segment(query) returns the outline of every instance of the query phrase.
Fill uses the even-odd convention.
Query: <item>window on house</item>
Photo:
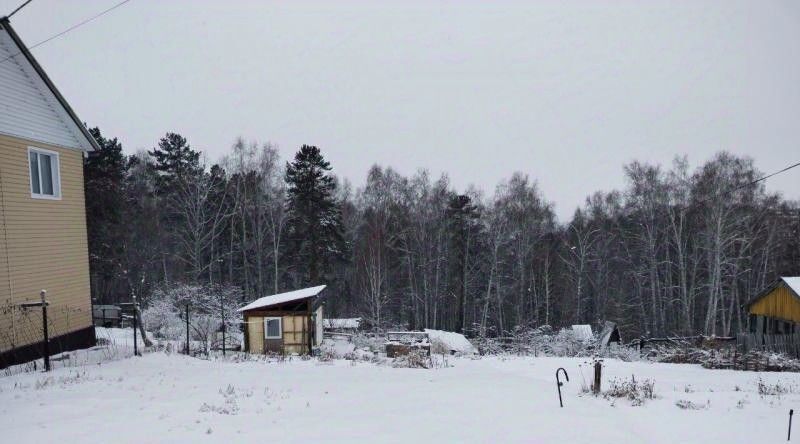
[[[281,318],[279,317],[268,317],[264,319],[264,323],[265,339],[279,339],[282,337]]]
[[[32,197],[37,198],[45,198],[56,199],[60,198],[60,183],[59,160],[58,153],[51,151],[29,148],[29,160],[31,191]]]

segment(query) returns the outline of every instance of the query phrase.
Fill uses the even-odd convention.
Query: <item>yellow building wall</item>
[[[749,309],[750,314],[770,317],[800,323],[800,302],[782,282],[776,288],[752,304]]]
[[[307,315],[281,315],[282,334],[282,338],[273,340],[267,348],[277,353],[282,349],[284,354],[308,354],[308,343],[310,331],[309,319]],[[260,354],[264,353],[265,348],[264,329],[264,316],[247,316],[245,319],[247,323],[248,347],[248,353]]]
[[[92,326],[87,236],[83,181],[83,152],[66,149],[7,136],[0,135],[0,352],[37,342],[42,340],[41,310],[37,308],[24,310],[18,307],[21,302],[39,300],[40,290],[45,289],[50,303],[48,313],[50,336],[55,337]],[[31,197],[28,152],[29,147],[40,148],[58,152],[60,164],[61,200],[36,199]]]

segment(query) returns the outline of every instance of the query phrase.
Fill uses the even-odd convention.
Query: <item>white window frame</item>
[[[282,339],[282,317],[264,317],[264,339]],[[277,320],[278,322],[279,332],[277,336],[268,336],[268,322],[273,320]]]
[[[31,195],[32,198],[50,200],[61,200],[61,187],[60,164],[60,156],[58,152],[36,147],[28,147],[27,166]],[[30,157],[32,153],[51,156],[52,159],[51,164],[52,169],[51,174],[53,182],[53,195],[45,194],[41,193],[42,188],[41,177],[42,177],[41,170],[41,162],[36,161],[39,169],[39,185],[40,193],[34,193],[33,178],[30,169]]]

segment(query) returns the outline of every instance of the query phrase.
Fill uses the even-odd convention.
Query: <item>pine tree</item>
[[[176,133],[169,132],[159,140],[158,147],[147,153],[154,159],[156,170],[161,174],[157,185],[161,195],[167,195],[175,191],[176,183],[182,180],[191,180],[195,175],[201,171],[199,163],[200,153],[192,149],[185,138]]]
[[[184,240],[181,236],[190,222],[185,211],[181,211],[186,193],[203,180],[204,169],[200,165],[200,153],[192,149],[184,137],[176,133],[169,132],[160,139],[157,147],[147,153],[153,160],[152,168],[157,175],[155,182],[155,192],[159,215],[159,222],[163,229],[159,234],[161,238],[159,242],[166,247],[161,257],[164,278],[165,282],[170,279],[170,271],[177,271],[177,276],[186,272],[187,263],[181,255]]]
[[[469,273],[470,252],[474,249],[475,242],[474,237],[480,215],[477,207],[469,195],[456,195],[450,199],[447,211],[450,246],[450,260],[452,280],[457,299],[455,323],[455,331],[460,333],[464,331],[465,325],[467,292]]]
[[[330,164],[325,160],[316,146],[303,145],[296,154],[293,162],[286,164],[286,181],[288,185],[287,211],[289,215],[288,231],[291,245],[291,251],[298,268],[307,276],[309,284],[317,284],[324,275],[332,259],[341,257],[343,240],[342,231],[341,212],[335,197],[337,186],[334,177],[329,174]]]
[[[88,153],[84,160],[84,181],[86,213],[90,266],[93,282],[92,288],[95,298],[109,293],[115,277],[119,270],[119,259],[122,253],[122,216],[125,206],[123,189],[127,165],[122,151],[122,147],[116,138],[108,139],[103,137],[99,128],[92,128],[88,130],[100,146],[100,149]]]

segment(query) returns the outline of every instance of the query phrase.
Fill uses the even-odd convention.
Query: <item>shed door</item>
[[[307,353],[308,347],[309,332],[308,315],[288,315],[283,317],[283,337],[284,349],[286,353],[295,353],[302,354]]]
[[[251,316],[246,318],[247,322],[249,349],[249,353],[264,354],[264,332],[263,317],[255,317]]]

